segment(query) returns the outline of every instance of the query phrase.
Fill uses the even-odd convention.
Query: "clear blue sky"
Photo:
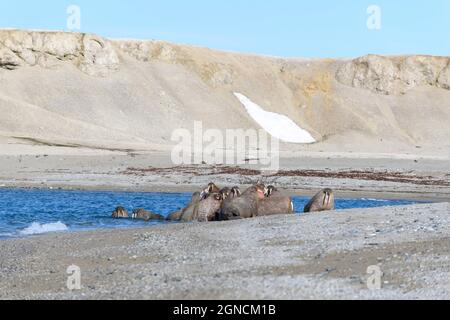
[[[352,57],[369,53],[388,54],[400,54],[417,53],[441,55],[450,55],[450,0],[409,1],[405,0],[309,0],[153,0],[130,0],[126,1],[110,0],[42,0],[38,1],[22,0],[0,0],[0,28],[14,28],[67,30],[67,15],[66,10],[69,5],[78,5],[81,10],[81,31],[97,33],[106,37],[123,38],[154,39],[205,46],[219,49],[281,56],[314,57]],[[367,25],[367,8],[371,5],[378,5],[381,10],[381,30],[368,30]]]

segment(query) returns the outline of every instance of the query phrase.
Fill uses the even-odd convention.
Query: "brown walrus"
[[[229,188],[228,187],[221,189],[219,192],[219,193],[222,197],[222,200],[224,200],[231,196],[231,193],[233,191]]]
[[[323,211],[334,210],[335,208],[335,199],[334,195],[333,190],[327,188],[321,191],[315,195],[305,207],[304,210],[305,213],[312,212],[318,212]]]
[[[215,183],[211,183],[213,182],[209,183],[207,187],[203,190],[202,191],[200,197],[201,195],[201,199],[205,199],[209,194],[215,193],[219,193],[221,189],[214,184]]]
[[[133,209],[132,218],[134,219],[138,219],[148,221],[152,221],[156,220],[157,221],[162,221],[166,219],[162,216],[161,215],[150,212],[143,209],[135,209],[134,211]]]
[[[197,199],[196,197],[185,209],[184,209],[179,221],[184,222],[191,222],[195,220],[198,216],[198,211],[201,200],[200,194]]]
[[[220,212],[223,207],[225,202],[227,202],[231,201],[235,198],[237,198],[241,196],[241,192],[239,187],[236,186],[230,189],[228,188],[224,188],[229,190],[229,193],[223,193],[225,192],[221,191],[222,198],[222,201],[220,209],[218,210],[217,211],[214,218],[214,221],[221,221],[220,214]],[[228,196],[225,195],[228,194]]]
[[[294,205],[291,197],[285,196],[277,189],[273,186],[269,186],[266,190],[266,197],[259,202],[258,207],[258,216],[280,215],[283,214],[290,214],[294,213]]]
[[[267,197],[276,196],[280,196],[282,195],[280,191],[275,187],[272,185],[271,185],[267,187],[265,191],[265,196]]]
[[[178,221],[180,220],[184,210],[186,209],[181,209],[177,211],[172,213],[167,216],[166,221],[174,221],[172,222]]]
[[[166,219],[166,220],[171,221],[181,221],[183,216],[188,220],[197,212],[199,203],[201,198],[200,192],[195,192],[192,196],[191,202],[188,204],[186,208],[177,211],[169,215]]]
[[[236,186],[231,189],[231,193],[230,194],[231,198],[235,198],[240,197],[242,193],[241,192],[239,187]]]
[[[121,218],[129,218],[129,215],[126,209],[125,208],[120,206],[121,207],[117,207],[112,214],[112,218],[118,219]]]
[[[236,187],[231,188],[231,189],[227,187],[220,190],[219,194],[222,195],[222,200],[225,200],[231,197],[232,198],[239,197],[241,194],[239,187],[234,186]]]
[[[256,217],[258,213],[258,205],[259,201],[265,198],[265,185],[255,185],[246,190],[240,197],[237,197],[224,202],[222,207],[220,210],[218,217],[219,220],[229,220],[249,218]]]
[[[220,209],[222,205],[223,199],[223,195],[218,193],[211,194],[205,199],[201,201],[198,206],[197,217],[194,216],[194,221],[202,222],[215,221],[216,219],[216,214]]]

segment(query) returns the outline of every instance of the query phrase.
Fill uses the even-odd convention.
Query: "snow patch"
[[[266,131],[272,136],[284,142],[304,144],[308,144],[315,143],[316,141],[309,132],[301,128],[292,120],[288,117],[284,115],[263,110],[261,107],[242,94],[238,93],[234,93],[234,94],[244,106],[251,117]]]

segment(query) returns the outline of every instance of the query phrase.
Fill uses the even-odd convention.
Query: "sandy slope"
[[[360,61],[285,59],[215,51],[204,48],[177,45],[156,41],[112,41],[91,35],[0,30],[0,137],[0,142],[12,137],[22,137],[42,140],[49,144],[70,144],[143,150],[168,148],[173,130],[180,128],[193,129],[193,121],[203,121],[204,129],[259,128],[232,92],[240,92],[266,110],[287,116],[300,127],[310,132],[319,143],[307,146],[285,144],[281,147],[287,150],[325,151],[331,152],[418,153],[433,155],[449,155],[450,111],[448,104],[450,96],[446,80],[445,58],[423,57],[404,57],[405,61],[396,66],[387,58],[367,58]]]

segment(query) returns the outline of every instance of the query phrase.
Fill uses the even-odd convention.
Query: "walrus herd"
[[[224,221],[230,220],[245,219],[263,216],[289,214],[295,214],[293,201],[291,197],[285,195],[274,186],[267,187],[263,184],[257,184],[242,192],[239,187],[225,188],[221,189],[215,183],[210,183],[207,187],[193,194],[190,203],[184,208],[170,214],[166,218],[161,215],[142,209],[135,209],[132,213],[131,218],[149,221],[197,222]],[[322,190],[314,196],[304,208],[304,213],[334,210],[335,206],[335,199],[333,190],[327,188]],[[131,217],[124,207],[117,207],[111,216],[115,219]]]

